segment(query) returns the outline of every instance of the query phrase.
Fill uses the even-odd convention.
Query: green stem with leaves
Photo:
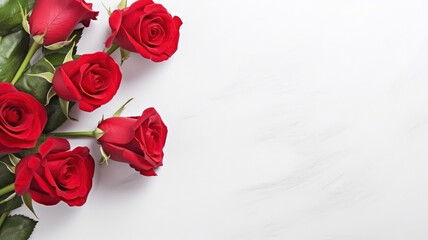
[[[20,78],[24,72],[35,52],[42,46],[35,41],[34,41],[29,50],[21,65],[15,75],[11,82],[14,86],[16,83]]]
[[[12,183],[0,189],[0,196],[1,196],[14,190],[14,183]]]

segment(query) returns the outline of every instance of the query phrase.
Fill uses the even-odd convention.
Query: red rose
[[[29,19],[30,30],[31,36],[43,35],[45,33],[43,45],[48,46],[62,41],[66,41],[78,23],[81,22],[84,26],[88,27],[91,19],[95,21],[98,12],[92,10],[92,4],[88,4],[83,0],[38,0]]]
[[[18,91],[11,83],[0,83],[0,153],[13,153],[21,150],[31,148],[35,146],[37,140],[41,134],[47,122],[47,114],[45,109],[35,98],[28,94]]]
[[[88,147],[78,147],[71,151],[66,151],[70,149],[70,145],[66,139],[48,137],[46,141],[39,147],[39,153],[29,155],[21,160],[16,167],[15,191],[19,196],[29,192],[33,200],[41,204],[48,205],[55,205],[61,200],[65,202],[70,206],[80,206],[85,203],[89,192],[92,186],[92,180],[94,173],[94,160],[90,154]]]
[[[116,93],[121,82],[122,76],[119,66],[110,55],[102,52],[98,52],[93,54],[86,54],[76,60],[68,62],[60,66],[55,73],[53,80],[53,88],[59,97],[68,101],[79,102],[79,108],[84,111],[90,112],[111,100]]]
[[[111,15],[109,19],[109,24],[113,32],[106,42],[106,47],[110,47],[113,41],[121,47],[132,52],[138,52],[144,57],[152,60],[156,62],[164,61],[173,55],[177,49],[179,37],[179,29],[182,24],[181,20],[178,16],[172,17],[162,5],[153,3],[153,0],[139,0],[127,8],[115,10]]]
[[[122,162],[129,163],[131,167],[139,171],[142,175],[151,176],[156,176],[154,169],[162,165],[163,155],[163,148],[165,144],[167,133],[167,128],[159,115],[154,108],[149,108],[144,111],[141,117],[112,117],[101,122],[98,127],[106,133],[97,141],[102,145],[105,152],[110,155],[112,159]]]

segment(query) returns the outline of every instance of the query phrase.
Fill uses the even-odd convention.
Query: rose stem
[[[82,131],[80,132],[67,132],[51,133],[53,136],[62,137],[90,137],[95,138],[94,131]]]
[[[14,86],[24,72],[28,64],[35,53],[41,46],[41,45],[34,41],[29,50],[26,56],[18,70],[15,75],[11,82]]]
[[[8,216],[9,212],[5,212],[1,215],[0,220],[0,229],[2,225],[7,216]]]
[[[4,195],[5,194],[14,190],[14,183],[12,183],[0,189],[0,196]]]
[[[113,43],[113,45],[105,52],[110,55],[116,51],[119,47],[117,44]]]

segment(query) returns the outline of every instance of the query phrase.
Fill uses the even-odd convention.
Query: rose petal
[[[78,90],[70,79],[65,71],[63,70],[63,66],[69,64],[73,62],[69,62],[67,63],[66,63],[62,66],[58,68],[58,69],[55,74],[53,80],[53,87],[54,91],[58,94],[58,96],[65,100],[70,101],[78,101],[82,98]]]
[[[30,185],[36,170],[40,165],[40,160],[36,153],[35,155],[30,155],[20,160],[15,170],[15,192],[19,195],[23,195],[29,191]]]
[[[109,19],[109,24],[111,28],[112,32],[111,34],[105,43],[106,48],[110,48],[119,30],[122,23],[122,10],[114,10]]]
[[[107,142],[120,145],[122,144],[126,144],[132,141],[134,137],[134,133],[136,129],[136,125],[137,119],[133,118],[116,117],[112,117],[105,120],[101,122],[97,127],[104,131],[104,133],[102,137],[98,140],[100,143]]]
[[[47,137],[46,141],[42,144],[40,145],[39,150],[40,155],[41,153],[42,158],[44,158],[49,154],[51,153],[62,152],[66,151],[70,149],[70,145],[68,141],[65,139],[53,137]]]

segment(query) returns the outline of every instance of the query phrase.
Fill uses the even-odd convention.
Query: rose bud
[[[79,108],[84,111],[91,112],[112,99],[116,93],[121,83],[122,75],[119,66],[110,55],[102,52],[98,52],[93,54],[88,54],[82,55],[79,59],[65,63],[58,68],[53,78],[53,88],[57,95],[63,99],[68,101],[79,102]]]
[[[153,0],[141,0],[134,3],[129,7],[122,9],[115,10],[111,15],[109,19],[109,23],[112,31],[111,35],[106,42],[106,47],[110,47],[113,42],[125,49],[132,52],[138,52],[142,56],[156,62],[160,62],[165,60],[172,56],[177,51],[179,36],[179,29],[182,24],[181,20],[178,16],[172,17],[162,5],[153,3]]]
[[[15,183],[15,190],[18,195],[23,195],[28,192],[33,200],[44,205],[55,205],[60,201],[64,201],[70,206],[80,206],[85,203],[92,186],[92,180],[94,173],[95,163],[87,147],[78,147],[69,152],[70,145],[67,140],[59,138],[48,137],[46,141],[40,145],[38,153],[32,154],[25,157],[17,164],[15,172],[16,176]]]
[[[48,46],[60,42],[66,41],[78,23],[81,23],[88,28],[91,20],[96,20],[98,12],[92,10],[92,4],[88,4],[83,0],[38,0],[29,19],[30,31],[32,36],[44,36],[43,46]]]
[[[138,171],[143,175],[148,176],[156,176],[154,169],[162,165],[163,155],[164,157],[163,148],[165,144],[167,133],[167,128],[159,115],[154,108],[149,108],[144,111],[141,117],[112,117],[101,122],[97,127],[105,133],[98,140],[105,152],[114,160],[127,163],[133,168]]]
[[[33,148],[36,144],[37,140],[41,134],[47,122],[47,114],[45,108],[32,96],[26,93],[20,92],[10,83],[0,83],[0,153],[13,153],[18,152],[23,149]]]

